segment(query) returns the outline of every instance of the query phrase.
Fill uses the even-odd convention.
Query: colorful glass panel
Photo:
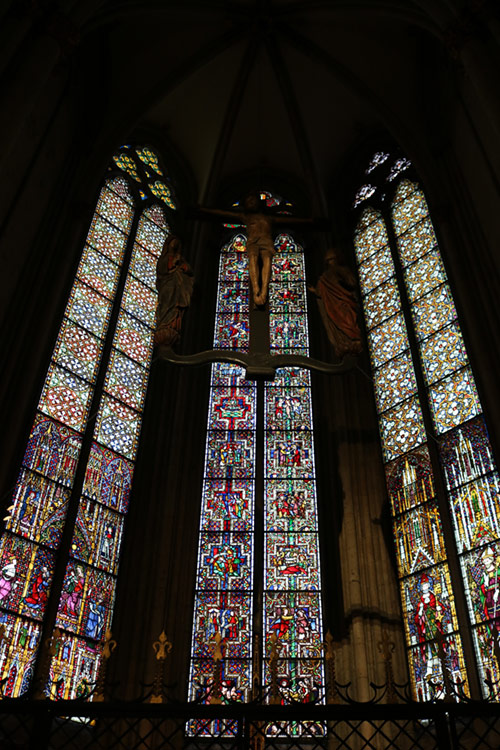
[[[446,275],[438,249],[434,249],[405,269],[405,276],[408,296],[411,302],[415,301],[432,290],[436,287],[447,281]]]
[[[407,333],[403,315],[399,313],[370,331],[368,335],[372,364],[374,368],[378,367],[397,356],[409,348]]]
[[[450,290],[447,284],[443,285],[421,298],[412,305],[412,313],[415,330],[418,338],[423,339],[455,320],[457,316]]]
[[[159,160],[157,155],[150,148],[145,146],[145,147],[136,149],[136,152],[140,159],[147,165],[153,168],[155,172],[161,176],[164,176],[159,166]]]
[[[381,367],[374,372],[373,377],[376,400],[379,413],[385,412],[388,409],[417,392],[417,388],[415,375],[411,358],[407,351],[400,356],[392,360]]]
[[[278,655],[278,681],[282,703],[288,703],[294,700],[323,700],[324,671],[321,646],[322,636],[321,604],[318,594],[310,593],[321,590],[318,539],[310,376],[308,371],[292,368],[277,370],[275,381],[265,384],[264,416],[265,420],[264,551],[264,603],[263,624],[265,636],[265,657],[270,655],[271,637],[276,636],[276,648]],[[293,294],[306,311],[305,274],[302,248],[285,235],[277,240],[270,289],[270,330],[271,348],[280,353],[296,349],[308,354],[307,320],[305,315],[290,316],[284,303],[288,295]],[[272,734],[286,729],[288,735],[312,733],[293,722],[282,726],[269,727],[266,732]],[[270,685],[269,661],[265,658],[263,668],[263,684]]]
[[[196,585],[195,611],[193,624],[189,698],[209,703],[214,677],[214,650],[219,636],[221,652],[222,702],[250,699],[253,602],[253,563],[255,438],[257,395],[255,383],[246,381],[241,367],[217,362],[212,368],[208,423]],[[219,265],[219,285],[214,336],[214,348],[248,349],[249,329],[247,262],[244,235],[237,234],[222,248]],[[219,720],[208,722],[188,722],[187,732],[203,736],[234,735],[238,729]]]
[[[152,255],[146,251],[137,243],[135,243],[133,250],[131,262],[129,268],[131,273],[134,277],[142,280],[146,285],[152,289],[155,289],[156,285],[156,269],[157,259]]]
[[[407,180],[403,180],[400,184],[396,192],[393,204],[392,219],[395,230],[398,235],[402,234],[414,224],[427,216],[428,212],[427,206],[423,195],[416,185]]]
[[[3,612],[0,615],[0,624],[5,628],[4,635],[0,644],[0,673],[2,677],[2,696],[6,698],[22,695],[28,691],[34,674],[35,663],[41,632],[41,627],[39,623]]]
[[[158,259],[161,253],[165,240],[166,236],[170,231],[169,227],[165,219],[163,212],[162,213],[157,206],[144,211],[139,221],[136,236],[136,242]],[[144,281],[143,277],[139,276],[140,279]]]
[[[81,437],[64,425],[59,424],[41,414],[37,414],[32,429],[23,461],[23,465],[39,473],[68,487],[72,486],[81,445]]]
[[[124,291],[122,305],[124,309],[152,328],[155,322],[155,316],[157,296],[155,292],[139,281],[130,275],[127,280]]]
[[[401,308],[401,304],[400,297],[395,278],[391,278],[386,282],[373,291],[363,299],[363,304],[367,329],[371,329],[397,313]]]
[[[79,377],[91,382],[95,379],[100,360],[101,343],[97,338],[83,329],[67,320],[63,320],[52,358],[59,365],[72,372]]]
[[[134,212],[132,202],[130,195],[125,199],[116,192],[115,188],[119,189],[120,183],[118,179],[108,184],[108,189],[104,189],[101,193],[100,201],[97,210],[100,215],[122,232],[128,235],[130,230]],[[128,182],[122,181],[126,186],[128,192]]]
[[[251,531],[253,527],[254,485],[252,481],[244,479],[206,480],[203,490],[203,495],[205,502],[202,514],[201,525],[201,530],[214,532],[233,531]]]
[[[396,546],[399,573],[400,577],[407,576],[446,560],[446,553],[440,515],[437,505],[433,502],[421,505],[398,517],[394,522],[394,531]]]
[[[95,569],[83,563],[71,560],[68,564],[64,578],[56,621],[56,627],[62,628],[72,633],[99,641],[105,631],[109,628],[114,597],[114,578],[103,571]]]
[[[393,515],[397,515],[426,503],[435,496],[434,481],[429,452],[427,446],[423,445],[400,458],[386,465],[386,478],[389,496]]]
[[[122,513],[127,511],[132,482],[133,464],[114,452],[93,442],[87,464],[83,490],[86,496]]]
[[[50,666],[50,697],[55,700],[68,699],[84,699],[90,696],[94,689],[98,674],[101,650],[101,646],[63,632],[55,641],[55,653]],[[91,616],[97,624],[94,628],[91,622],[87,629],[94,633],[103,629],[99,627],[100,614],[97,603],[91,602]]]
[[[38,407],[40,411],[78,431],[82,431],[85,424],[92,395],[92,389],[91,385],[52,363],[49,369]]]
[[[433,701],[446,698],[445,677],[443,673],[443,664],[446,671],[446,677],[454,686],[458,695],[467,695],[468,690],[464,656],[461,641],[458,635],[451,635],[444,638],[442,642],[442,652],[440,652],[441,646],[436,641],[427,643],[410,649],[409,654],[410,673],[416,696],[421,701]]]
[[[148,378],[148,373],[146,369],[127,357],[114,350],[111,355],[109,363],[104,387],[107,393],[134,409],[141,411],[143,406]]]
[[[124,171],[128,173],[132,178],[138,182],[141,182],[141,179],[137,173],[136,163],[132,157],[125,153],[121,153],[118,155],[114,155],[113,159],[117,165]]]
[[[66,310],[66,316],[70,319],[96,336],[101,338],[105,335],[111,310],[111,301],[105,298],[84,284],[77,281],[74,284]]]
[[[391,254],[389,248],[385,247],[380,250],[361,263],[358,269],[360,284],[363,294],[366,294],[389,278],[394,275],[394,267]]]
[[[119,273],[119,267],[104,256],[89,247],[84,249],[79,267],[77,273],[77,277],[82,281],[105,297],[109,298],[113,298],[117,285]]]
[[[77,559],[116,575],[123,528],[123,516],[83,496],[80,501],[74,536],[72,544],[72,555]]]
[[[432,224],[429,218],[426,218],[413,226],[403,234],[398,237],[398,243],[401,261],[404,266],[408,265],[412,263],[432,249],[437,245],[437,241]]]
[[[3,609],[39,620],[43,618],[50,590],[54,560],[53,552],[8,532],[4,532],[0,544],[0,602]]]
[[[127,234],[114,226],[106,219],[96,213],[92,221],[90,230],[87,239],[87,244],[93,247],[102,254],[118,264],[122,261],[126,243],[128,238]]]
[[[151,357],[153,348],[153,341],[150,327],[128,314],[126,311],[122,310],[119,315],[114,340],[114,346],[124,353],[131,359],[141,364],[148,365]]]
[[[436,430],[440,434],[480,414],[481,408],[474,381],[470,368],[465,368],[429,388],[429,399]]]
[[[152,183],[148,183],[149,188],[154,195],[165,203],[169,208],[174,209],[176,208],[175,202],[174,202],[171,191],[164,182],[158,180]]]
[[[438,333],[423,341],[420,346],[421,355],[426,384],[429,385],[466,366],[468,362],[464,344],[460,330],[456,323],[444,328]]]
[[[426,433],[417,392],[417,384],[398,290],[394,277],[363,297],[373,369],[374,385],[391,510],[412,684],[418,699],[426,699],[444,696],[443,662],[459,690],[467,691],[465,667],[460,639],[455,632],[458,627],[451,590],[444,536],[438,505],[435,499],[433,472],[426,443]],[[436,315],[428,311],[424,301],[438,296],[440,289],[429,292],[445,279],[431,224],[424,217],[421,203],[410,184],[405,184],[398,197],[411,196],[409,204],[397,204],[393,210],[399,221],[399,232],[407,232],[397,239],[407,267],[405,273],[412,299],[421,298],[412,309],[414,319],[418,317],[422,329],[432,333],[436,328]],[[362,282],[370,289],[380,255],[387,274],[395,274],[389,249],[377,252],[363,246],[362,241],[370,242],[369,232],[362,220],[354,238]],[[429,376],[435,376],[447,366],[445,362],[437,362],[449,339],[439,339],[434,336],[424,343],[436,356],[429,368]],[[443,642],[438,653],[437,642],[441,637]]]
[[[33,541],[38,542],[55,549],[58,547],[65,518],[69,493],[66,489],[38,474],[22,469],[13,496],[13,504],[9,509],[9,514],[5,520],[7,529]]]
[[[423,443],[426,439],[424,426],[418,399],[414,397],[379,416],[381,435],[384,455],[386,462],[391,460]]]

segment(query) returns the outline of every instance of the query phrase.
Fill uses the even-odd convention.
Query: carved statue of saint
[[[272,229],[275,224],[296,224],[313,223],[313,219],[307,219],[284,216],[269,215],[262,210],[262,202],[258,193],[253,192],[248,194],[244,200],[244,210],[232,210],[200,208],[201,213],[220,216],[234,223],[240,222],[245,225],[247,237],[246,250],[249,262],[249,273],[254,303],[258,306],[262,306],[266,303],[272,268],[272,259],[275,251],[272,233]],[[261,262],[261,269],[259,269],[259,258]]]
[[[156,285],[158,292],[158,302],[156,314],[156,328],[154,336],[155,344],[160,345],[171,346],[179,340],[183,313],[190,303],[194,280],[192,269],[182,255],[181,251],[182,247],[180,239],[174,235],[169,235],[164,244],[157,266]]]
[[[321,315],[327,334],[337,356],[341,358],[347,355],[356,355],[362,351],[361,334],[357,321],[357,300],[355,291],[356,287],[354,274],[348,267],[340,263],[334,251],[330,249],[325,256],[326,267],[319,278],[316,287],[308,287],[310,291],[316,294]]]

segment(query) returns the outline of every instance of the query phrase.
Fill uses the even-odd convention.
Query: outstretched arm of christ
[[[241,212],[229,209],[225,209],[209,208],[198,206],[195,210],[197,214],[202,214],[202,215],[220,217],[235,220],[235,219],[245,224],[245,215]],[[204,219],[204,216],[200,217]]]

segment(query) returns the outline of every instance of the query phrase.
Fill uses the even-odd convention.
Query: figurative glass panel
[[[294,701],[323,701],[325,680],[322,653],[322,614],[319,594],[321,577],[320,571],[311,392],[309,371],[294,368],[278,370],[275,381],[265,384],[265,447],[264,602],[263,623],[265,638],[263,683],[271,686],[270,658],[277,658],[279,700],[285,705]],[[276,252],[270,286],[270,326],[271,346],[277,353],[298,350],[307,355],[309,346],[306,316],[297,315],[294,321],[300,333],[293,337],[285,326],[291,318],[282,304],[273,305],[273,301],[285,300],[291,292],[295,297],[294,303],[306,309],[304,260],[302,250],[291,238],[284,235],[275,241]],[[285,729],[293,735],[304,733],[304,728],[291,721]],[[269,727],[266,731],[271,734],[285,730],[284,726]],[[290,270],[287,260],[293,260],[293,275]]]
[[[480,416],[482,411],[472,371],[469,364],[451,293],[424,195],[417,185],[405,180],[398,187],[392,207],[393,220],[401,262],[405,266],[404,275],[435,432],[439,437],[439,450],[445,482],[447,498],[459,557],[483,692],[486,697],[491,693],[498,699],[500,673],[498,662],[499,627],[495,602],[500,596],[500,581],[497,548],[500,534],[499,481],[484,423]]]
[[[251,694],[251,675],[253,604],[253,564],[255,465],[255,439],[257,404],[257,390],[254,382],[246,381],[243,369],[235,365],[217,363],[212,365],[211,382],[199,545],[189,687],[189,699],[209,703],[219,690],[222,702],[250,700]],[[219,265],[219,282],[214,337],[214,349],[227,348],[246,351],[249,341],[249,298],[244,234],[235,234],[227,245],[222,248]],[[187,732],[199,736],[234,735],[238,727],[219,720],[204,722],[188,721]]]

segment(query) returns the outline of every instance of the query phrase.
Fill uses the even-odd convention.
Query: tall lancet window
[[[376,185],[365,185],[357,197],[361,212],[354,238],[371,358],[382,445],[390,499],[411,676],[417,697],[424,699],[443,696],[449,689],[457,695],[469,693],[469,684],[478,674],[483,696],[499,696],[500,610],[500,529],[498,476],[473,376],[426,199],[418,183],[399,177],[411,165],[403,158],[393,163],[386,177],[386,186],[400,178],[389,206],[375,201]]]
[[[122,536],[129,499],[152,354],[156,299],[156,263],[169,230],[166,216],[174,207],[172,191],[163,174],[157,154],[149,148],[123,147],[117,154],[99,195],[44,384],[0,544],[0,620],[6,630],[0,644],[0,666],[6,696],[20,696],[29,689],[34,675],[48,680],[44,692],[54,698],[70,698],[90,694],[97,678],[103,639],[111,623]],[[55,640],[49,676],[40,671],[40,642],[52,636]]]
[[[246,381],[241,367],[216,363],[212,368],[204,485],[202,503],[189,697],[210,702],[216,681],[214,656],[220,648],[222,701],[249,701],[252,696],[252,676],[256,667],[269,698],[271,647],[277,650],[279,696],[283,701],[321,699],[323,693],[322,626],[314,453],[310,380],[308,372],[294,367],[278,370],[275,380],[264,384]],[[289,234],[281,234],[276,238],[269,295],[270,339],[273,353],[308,353],[307,315],[303,250]],[[244,234],[237,231],[221,251],[214,347],[246,351],[249,344],[249,286]],[[190,731],[198,734],[233,733],[235,729],[220,722],[205,725],[192,721]],[[268,206],[276,204],[276,197],[263,193]],[[263,559],[257,559],[255,549],[263,549]],[[288,732],[300,731],[298,727],[288,727]]]

